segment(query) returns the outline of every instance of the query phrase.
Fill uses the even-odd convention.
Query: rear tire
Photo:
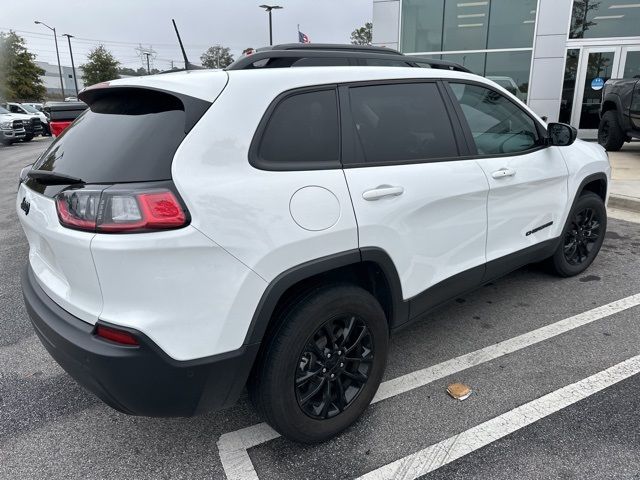
[[[597,194],[588,191],[580,196],[571,211],[561,237],[561,242],[553,256],[549,259],[548,263],[553,272],[562,277],[568,277],[578,275],[587,269],[595,259],[603,243],[607,225],[607,217],[604,202]]]
[[[384,312],[375,298],[364,289],[351,285],[332,285],[316,289],[299,298],[279,320],[279,326],[265,343],[263,351],[248,386],[250,397],[257,410],[274,429],[290,440],[305,443],[317,443],[331,438],[354,423],[370,403],[380,383],[385,369],[388,345],[388,326]]]
[[[608,151],[619,151],[625,142],[626,136],[619,124],[616,110],[610,110],[605,112],[600,122],[598,132],[598,143]]]

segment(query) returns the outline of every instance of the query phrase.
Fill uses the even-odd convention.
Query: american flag
[[[299,43],[310,43],[310,39],[309,38],[305,33],[298,31],[299,37]]]

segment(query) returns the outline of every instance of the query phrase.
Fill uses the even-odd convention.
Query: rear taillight
[[[188,224],[188,218],[186,212],[174,193],[167,189],[155,189],[147,191],[133,191],[111,190],[97,191],[88,189],[65,190],[56,196],[56,205],[60,223],[65,227],[82,230],[109,233],[135,233],[179,228]]]
[[[124,345],[133,346],[138,346],[139,343],[135,336],[127,331],[101,325],[97,325],[95,332],[96,336],[109,341],[120,344]]]

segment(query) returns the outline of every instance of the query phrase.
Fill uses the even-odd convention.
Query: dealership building
[[[476,73],[492,79],[525,101],[540,115],[552,121],[561,121],[574,125],[583,137],[593,137],[596,133],[602,86],[609,78],[640,77],[640,4],[628,0],[373,0],[373,43],[399,50],[404,53],[456,62]]]

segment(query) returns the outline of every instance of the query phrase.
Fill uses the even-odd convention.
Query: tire
[[[608,151],[619,151],[622,147],[626,140],[626,136],[619,124],[616,110],[610,110],[605,112],[601,119],[598,130],[598,143]]]
[[[370,403],[380,383],[385,368],[388,346],[388,326],[384,312],[376,299],[364,289],[355,286],[337,284],[316,289],[299,298],[279,319],[279,325],[267,341],[248,385],[250,398],[258,411],[267,422],[284,437],[300,443],[317,443],[331,438],[354,423]],[[332,331],[334,339],[333,345],[327,340]]]
[[[0,143],[2,143],[2,145],[7,146],[11,146],[13,143],[13,141],[9,140],[2,140]]]
[[[27,136],[26,135],[23,139],[24,142],[29,142],[35,138],[31,135]]]
[[[554,254],[549,260],[549,265],[554,273],[563,277],[575,276],[583,272],[591,265],[598,253],[604,240],[607,224],[607,218],[605,206],[602,199],[595,193],[588,192],[581,194],[571,211],[561,237],[560,245]]]

